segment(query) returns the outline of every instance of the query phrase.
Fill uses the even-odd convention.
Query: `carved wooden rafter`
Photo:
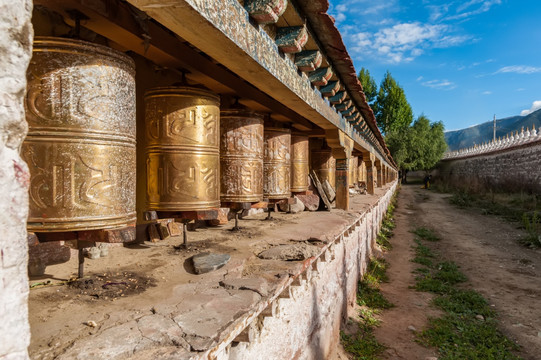
[[[320,87],[320,91],[324,97],[331,97],[335,95],[337,91],[339,91],[341,85],[339,81],[329,81],[326,86]]]
[[[346,91],[341,91],[339,92],[338,92],[333,96],[329,98],[330,103],[334,105],[340,104],[341,103],[346,99],[347,95]]]
[[[250,16],[260,24],[269,24],[277,22],[280,16],[282,16],[285,11],[287,7],[287,0],[245,0],[244,6]]]
[[[299,26],[283,27],[278,29],[275,40],[276,44],[282,52],[287,53],[297,53],[301,52],[303,46],[307,43],[308,39],[308,33],[305,25]]]
[[[326,67],[324,68],[320,68],[314,71],[309,74],[309,78],[311,82],[314,86],[326,86],[333,74],[333,73],[330,67]]]
[[[308,72],[313,71],[317,69],[321,66],[323,58],[320,52],[316,50],[306,50],[300,52],[296,54],[295,59],[295,64],[301,72]]]

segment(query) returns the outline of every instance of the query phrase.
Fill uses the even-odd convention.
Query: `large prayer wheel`
[[[264,128],[262,115],[243,109],[222,110],[220,118],[220,156],[221,178],[221,202],[258,202],[263,200],[263,153],[264,147],[263,138]]]
[[[263,183],[264,197],[270,199],[284,199],[291,197],[290,178],[290,158],[291,136],[289,129],[265,128],[264,131],[264,174]]]
[[[145,95],[145,127],[147,142],[146,152],[147,162],[147,205],[150,210],[165,211],[199,211],[220,207],[219,150],[219,97],[210,91],[188,87],[163,87],[149,90]]]
[[[29,167],[30,177],[28,230],[38,232],[53,232],[101,229],[110,229],[134,224],[136,219],[135,206],[136,138],[134,61],[122,53],[100,45],[82,41],[50,37],[35,37],[33,45],[33,56],[27,72],[26,118],[30,129],[22,147],[22,155]]]
[[[291,140],[291,192],[303,192],[308,190],[309,184],[308,178],[309,172],[309,140],[307,136],[297,135],[292,135]]]
[[[335,179],[336,161],[332,154],[331,149],[327,150],[313,150],[311,154],[311,164],[312,168],[316,173],[319,179],[322,183],[326,180],[328,180],[330,184],[334,189],[335,185]]]
[[[358,172],[357,174],[358,178],[358,182],[362,182],[366,181],[366,169],[364,161],[363,162],[362,158],[359,158],[358,161]]]
[[[356,156],[352,156],[349,161],[349,180],[348,178],[349,187],[354,187],[358,180],[358,157]]]

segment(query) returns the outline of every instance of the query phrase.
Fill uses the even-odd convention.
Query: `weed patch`
[[[418,340],[422,345],[437,347],[440,355],[439,360],[470,359],[474,360],[491,359],[521,359],[511,352],[517,350],[518,346],[504,336],[498,329],[498,324],[493,311],[489,306],[485,298],[476,291],[457,288],[457,284],[467,281],[466,277],[454,262],[442,261],[433,266],[428,264],[426,268],[418,268],[413,271],[417,274],[415,288],[419,291],[431,292],[437,295],[433,300],[433,304],[445,312],[442,317],[430,319],[428,327],[418,335]],[[431,261],[437,256],[417,238],[415,250],[417,258]]]
[[[419,227],[412,231],[412,233],[416,235],[423,240],[432,241],[439,241],[440,239],[434,232],[433,230],[423,227]]]
[[[357,328],[355,334],[348,334],[343,331],[340,332],[340,338],[345,350],[357,359],[374,360],[379,359],[382,352],[386,349],[385,345],[379,343],[373,333],[375,327],[379,326],[380,322],[377,316],[382,310],[392,308],[394,305],[386,299],[380,291],[379,284],[389,280],[386,271],[388,265],[384,259],[376,258],[372,258],[369,263],[367,270],[361,281],[359,282],[357,294],[357,302],[361,307],[359,314],[360,321],[357,324]],[[392,246],[389,240],[393,235],[392,231],[395,227],[393,215],[396,204],[396,193],[392,199],[382,223],[382,228],[377,236],[376,241],[383,250],[390,250]]]
[[[536,248],[541,247],[541,217],[537,211],[534,211],[531,215],[525,212],[522,216],[522,223],[526,232],[525,236],[519,240],[521,244],[532,248]]]

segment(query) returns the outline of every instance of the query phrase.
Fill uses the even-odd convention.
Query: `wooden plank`
[[[332,207],[331,208],[331,203],[327,197],[320,181],[317,175],[314,170],[312,170],[309,175],[313,183],[318,191],[319,195],[322,199],[328,211],[331,211]]]

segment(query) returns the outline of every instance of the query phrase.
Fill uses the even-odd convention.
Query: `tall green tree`
[[[402,172],[404,180],[407,171],[414,170],[430,170],[436,165],[443,155],[447,147],[444,134],[444,127],[442,122],[432,122],[424,115],[420,115],[411,126],[391,129],[386,135],[386,142],[393,158]]]
[[[372,105],[376,98],[378,90],[377,85],[374,79],[370,74],[368,69],[363,68],[359,71],[358,78],[363,88],[364,93],[367,101],[369,105]]]
[[[373,104],[373,108],[378,126],[384,135],[391,131],[404,128],[410,125],[413,119],[412,109],[406,98],[404,91],[392,76],[389,71],[387,71],[381,83],[375,103]]]

